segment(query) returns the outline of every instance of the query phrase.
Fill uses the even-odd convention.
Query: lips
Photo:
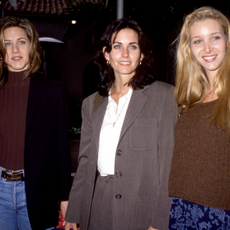
[[[132,63],[130,62],[118,62],[118,63],[124,65],[128,65]]]
[[[211,62],[215,60],[217,56],[218,55],[214,55],[210,56],[203,56],[202,58],[207,62]]]
[[[21,60],[23,58],[20,56],[16,56],[18,57],[13,57],[12,60],[17,61]]]

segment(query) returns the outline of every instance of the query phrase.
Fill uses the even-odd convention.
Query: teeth
[[[213,55],[215,56],[203,57],[203,59],[205,59],[209,60],[216,57],[218,55]]]
[[[118,62],[121,64],[131,64],[131,62]]]
[[[12,58],[15,59],[20,59],[20,57],[14,57],[16,58]]]

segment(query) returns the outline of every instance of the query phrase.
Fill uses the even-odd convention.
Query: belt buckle
[[[24,176],[22,171],[16,172],[12,170],[2,170],[2,172],[1,177],[5,179],[5,181],[9,182],[18,181],[24,181]],[[12,173],[7,173],[10,172]]]

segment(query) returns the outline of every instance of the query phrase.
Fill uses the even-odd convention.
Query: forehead
[[[224,33],[223,29],[221,25],[217,20],[211,19],[207,19],[205,20],[199,21],[192,24],[189,31],[190,35],[196,36],[208,34],[213,33]]]
[[[129,40],[133,42],[137,42],[138,44],[138,34],[135,30],[128,28],[126,28],[119,31],[120,32],[115,32],[112,34],[111,41],[112,43],[116,42],[120,40]]]
[[[15,38],[19,38],[24,37],[22,38],[27,38],[27,36],[24,30],[25,29],[23,29],[19,27],[8,27],[10,28],[6,28],[4,31],[4,39],[11,38],[11,39]]]

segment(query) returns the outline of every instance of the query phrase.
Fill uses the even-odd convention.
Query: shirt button
[[[117,155],[120,156],[122,155],[122,150],[117,150]]]
[[[116,175],[117,177],[121,177],[122,176],[122,172],[118,171],[117,170]]]
[[[117,199],[121,199],[122,195],[120,194],[116,194],[115,197]]]

